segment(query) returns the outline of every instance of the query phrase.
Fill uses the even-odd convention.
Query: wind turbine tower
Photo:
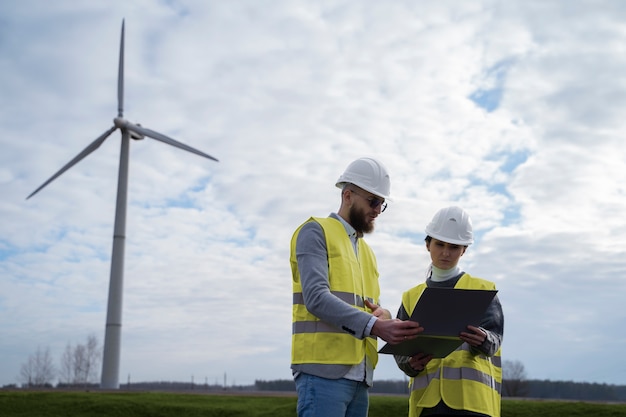
[[[121,340],[123,283],[127,198],[129,158],[129,149],[130,139],[138,140],[148,137],[217,162],[216,158],[155,131],[142,127],[138,124],[131,123],[123,117],[124,92],[124,51],[125,23],[123,19],[122,23],[119,58],[118,81],[117,91],[118,95],[118,114],[113,120],[113,126],[97,138],[75,157],[26,198],[30,198],[62,174],[98,148],[115,130],[119,129],[121,133],[121,145],[114,229],[110,276],[101,379],[101,389],[119,389],[119,372]]]

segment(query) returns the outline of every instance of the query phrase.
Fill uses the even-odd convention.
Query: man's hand
[[[419,333],[423,332],[424,329],[417,322],[408,320],[404,321],[399,319],[392,319],[386,320],[382,319],[378,319],[374,324],[371,331],[372,335],[379,337],[385,341],[392,344],[397,344],[405,340],[415,339]]]
[[[365,300],[364,305],[371,310],[372,315],[373,315],[378,318],[383,319],[390,319],[392,318],[391,314],[388,310],[384,309],[378,305],[373,303],[368,300]]]

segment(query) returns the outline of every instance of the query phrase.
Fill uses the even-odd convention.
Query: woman
[[[394,355],[399,368],[411,378],[410,385],[409,416],[479,416],[500,417],[500,395],[502,380],[500,349],[503,333],[503,315],[501,305],[496,295],[485,313],[478,327],[470,325],[459,336],[464,343],[456,350],[444,358],[436,359],[426,353],[419,353],[411,357]],[[431,262],[426,281],[404,293],[397,317],[405,321],[410,317],[416,302],[426,287],[445,287],[449,288],[495,290],[495,283],[471,276],[459,269],[458,262],[473,241],[471,218],[461,207],[452,206],[439,210],[426,228],[426,247],[430,254]]]

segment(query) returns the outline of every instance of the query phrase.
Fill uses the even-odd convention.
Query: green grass
[[[0,391],[0,417],[92,417],[176,417],[180,416],[227,417],[233,416],[260,417],[296,417],[296,396],[247,395],[229,394],[225,395],[205,394],[181,394],[150,392],[70,392],[48,391]],[[580,416],[609,417],[626,416],[626,404],[603,404],[567,401],[563,402],[553,401],[503,400],[502,417],[573,417]],[[382,396],[372,395],[370,399],[370,417],[399,417],[407,415],[407,398],[402,396]]]

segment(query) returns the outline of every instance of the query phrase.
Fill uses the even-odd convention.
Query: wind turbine
[[[219,160],[201,151],[179,142],[160,133],[130,122],[123,118],[124,78],[124,46],[125,24],[124,19],[122,22],[119,61],[118,84],[117,88],[118,98],[118,115],[113,120],[114,125],[95,140],[50,178],[26,198],[30,198],[62,174],[95,150],[118,128],[121,132],[121,146],[113,242],[104,344],[101,381],[101,388],[108,389],[119,389],[119,372],[121,337],[123,283],[123,275],[125,244],[129,150],[130,139],[138,140],[148,137],[167,144],[212,160]]]

